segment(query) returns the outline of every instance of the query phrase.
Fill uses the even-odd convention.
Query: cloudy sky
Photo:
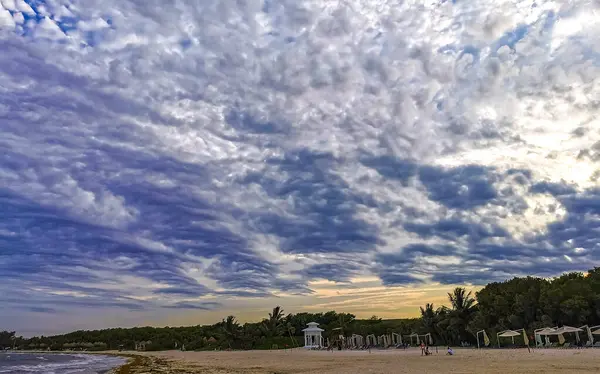
[[[585,270],[600,263],[600,128],[597,116],[600,103],[600,1],[491,0],[0,0],[0,328],[16,329],[23,334],[63,332],[73,329],[147,324],[170,325],[214,322],[232,312],[242,320],[254,320],[279,303],[287,312],[336,310],[388,317],[413,316],[424,302],[440,303],[453,285],[477,286],[521,275],[553,276],[570,270]]]

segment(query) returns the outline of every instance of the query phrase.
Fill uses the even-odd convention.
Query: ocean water
[[[21,374],[30,374],[34,373],[45,374],[96,374],[105,373],[113,368],[123,364],[127,361],[123,358],[97,355],[73,354],[46,354],[30,353],[8,352],[2,352],[0,355],[0,373]]]

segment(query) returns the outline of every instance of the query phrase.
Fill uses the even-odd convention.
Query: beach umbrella
[[[497,335],[500,337],[513,337],[521,335],[520,333],[515,331],[509,330],[506,331]]]
[[[556,329],[552,328],[545,328],[541,330],[536,332],[535,334],[540,335],[557,335],[558,333]]]
[[[559,342],[564,343],[564,339],[563,334],[566,333],[575,333],[576,337],[576,341],[578,342],[580,341],[579,332],[583,332],[584,330],[580,328],[565,325],[558,329],[557,328],[557,332],[559,336]]]
[[[562,327],[558,329],[559,333],[571,333],[578,332],[582,332],[584,331],[580,328],[569,326],[562,326]]]

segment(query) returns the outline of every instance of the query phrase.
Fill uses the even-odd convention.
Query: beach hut
[[[552,346],[549,339],[549,336],[558,336],[558,342],[560,345],[564,345],[564,347],[569,347],[570,343],[565,344],[564,334],[570,333],[574,333],[578,343],[580,341],[579,332],[586,331],[581,328],[574,327],[568,326],[563,326],[559,328],[546,328],[535,330],[536,342],[537,346],[543,346],[548,347]],[[544,336],[546,341],[545,346],[541,340],[541,336]],[[594,339],[591,337],[594,332],[590,331],[589,335],[590,339]]]
[[[384,334],[377,337],[377,345],[383,348],[387,348],[390,344],[390,339],[388,335],[386,335]]]
[[[500,348],[500,338],[506,338],[510,337],[512,339],[512,343],[514,346],[514,338],[521,335],[522,334],[518,332],[513,330],[507,330],[497,333],[498,348],[499,346]]]
[[[302,330],[304,332],[305,344],[304,348],[319,348],[323,346],[323,340],[322,333],[324,330],[318,327],[319,324],[315,322],[311,322],[307,324],[308,327]]]
[[[559,333],[563,334],[566,333],[574,333],[576,337],[576,341],[579,342],[580,340],[579,332],[584,332],[585,331],[581,328],[579,328],[565,325],[558,329]]]
[[[419,345],[420,343],[420,341],[419,334],[415,333],[413,333],[409,335],[410,340],[410,344],[413,345],[413,338],[416,338],[416,344]]]
[[[546,327],[544,328],[537,329],[534,331],[534,335],[537,347],[547,347],[551,344],[548,336],[553,335],[557,328]],[[544,336],[545,340],[545,344],[542,340],[542,336]]]
[[[353,345],[356,348],[362,347],[364,344],[364,339],[362,335],[354,334],[351,337]]]
[[[377,344],[377,340],[375,335],[373,334],[371,334],[366,336],[366,342],[368,346],[375,346]]]
[[[357,338],[358,335],[354,334],[351,335],[353,336],[348,337],[347,336],[345,340],[347,349],[348,348],[355,349],[359,347],[360,347],[360,345]]]
[[[346,347],[353,349],[355,349],[359,348],[363,346],[363,339],[362,335],[352,334],[352,336],[346,338]]]
[[[514,338],[517,336],[522,336],[523,341],[525,346],[529,347],[529,338],[525,329],[521,328],[522,329],[512,330],[506,330],[498,333],[497,335],[498,347],[500,347],[500,337],[510,337],[514,346],[515,343]]]
[[[433,345],[433,341],[432,337],[430,333],[426,333],[428,334],[419,335],[421,338],[422,336],[421,341],[428,345]]]
[[[580,341],[579,333],[584,331],[583,329],[575,327],[565,325],[557,329],[554,335],[558,335],[559,339],[559,344],[560,344],[567,348],[570,346],[570,343],[565,343],[564,334],[573,333],[574,333],[576,338],[576,342],[579,343]]]

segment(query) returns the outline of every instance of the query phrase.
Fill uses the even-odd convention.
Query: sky
[[[277,304],[287,312],[334,310],[389,318],[415,316],[423,303],[444,304],[447,292],[459,284],[475,291],[485,284],[526,275],[551,277],[567,271],[584,271],[600,263],[600,120],[600,1],[489,0],[345,0],[0,0],[0,329],[16,330],[23,335],[59,333],[77,329],[145,325],[189,325],[216,322],[233,313],[242,321],[258,320]]]

